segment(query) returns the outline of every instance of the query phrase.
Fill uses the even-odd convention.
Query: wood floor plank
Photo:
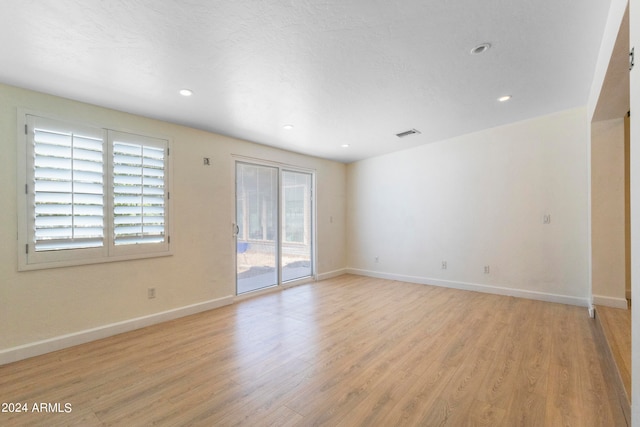
[[[508,409],[513,391],[519,383],[523,360],[529,357],[525,352],[527,343],[534,331],[523,330],[522,326],[530,321],[529,316],[538,304],[534,301],[520,300],[513,298],[507,301],[511,304],[502,311],[503,316],[493,320],[502,333],[490,337],[482,337],[482,342],[494,342],[493,347],[500,356],[489,367],[477,397],[480,401],[504,410]]]
[[[617,403],[615,399],[610,399],[613,397],[609,392],[610,388],[605,383],[605,375],[602,370],[601,356],[598,353],[598,348],[596,340],[596,326],[593,321],[588,323],[579,323],[577,337],[578,343],[577,350],[582,354],[577,359],[579,369],[583,372],[588,372],[590,375],[581,375],[578,377],[579,389],[579,399],[593,408],[594,416],[588,420],[583,420],[584,425],[591,425],[595,426],[606,425],[616,425],[616,423],[620,423],[623,419],[616,419],[615,415],[611,410],[611,403]]]
[[[72,413],[0,413],[0,425],[22,426],[41,425],[118,425],[329,426],[446,425],[450,426],[627,425],[611,384],[585,308],[358,276],[348,275],[250,298],[228,306],[0,367],[0,402],[56,402],[72,404]]]
[[[420,378],[418,376],[400,371],[396,371],[392,369],[388,369],[381,377],[379,383],[370,391],[365,399],[351,411],[342,418],[337,425],[341,427],[349,427],[357,425],[366,425],[370,426],[385,425],[383,420],[388,412],[393,410],[403,397]]]
[[[434,402],[447,386],[458,368],[437,363],[433,363],[418,379],[407,391],[405,395],[401,397],[393,409],[387,412],[380,425],[406,425],[411,426],[424,425],[421,420],[425,419]]]
[[[104,425],[90,409],[81,409],[79,410],[73,410],[72,413],[61,413],[31,412],[28,414],[2,414],[7,416],[0,417],[3,427],[18,427],[23,426],[44,427],[73,426],[100,427]]]
[[[421,420],[421,425],[462,425],[470,419],[469,412],[483,381],[487,374],[487,368],[495,361],[495,351],[486,345],[478,348],[470,349],[469,353],[462,364],[458,368],[445,388],[428,411],[426,417]]]
[[[469,409],[467,418],[464,420],[463,425],[470,426],[475,426],[492,427],[501,425],[506,411],[489,403],[475,399],[471,404]]]
[[[627,310],[601,306],[596,306],[596,314],[600,319],[605,336],[624,387],[627,398],[630,402],[631,390],[631,370],[632,366],[631,353],[631,310]]]
[[[578,350],[578,341],[576,337],[578,333],[578,323],[570,320],[573,313],[577,308],[566,306],[557,305],[555,318],[557,319],[556,330],[552,344],[547,393],[548,397],[546,408],[547,424],[556,419],[562,425],[584,425],[579,422],[582,417],[582,406],[588,403],[579,401],[579,378],[584,372],[580,370],[579,359],[581,354]]]
[[[503,422],[505,426],[544,426],[546,415],[546,396],[549,377],[548,375],[551,352],[551,341],[554,325],[553,321],[554,305],[536,302],[525,315],[530,317],[527,325],[525,338],[521,344],[523,356],[517,370],[516,381],[510,389],[511,397],[506,399],[507,409]]]
[[[501,425],[508,427],[514,426],[527,427],[542,427],[546,426],[547,418],[546,414],[547,396],[543,394],[539,394],[525,387],[520,387],[512,392],[512,396]],[[563,425],[561,424],[553,424],[556,425]]]

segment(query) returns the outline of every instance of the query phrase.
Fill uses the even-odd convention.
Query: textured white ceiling
[[[348,162],[586,104],[609,4],[609,0],[261,0],[1,0],[0,5],[0,82],[32,89],[300,152]],[[481,42],[490,42],[493,47],[483,55],[470,55],[470,49]],[[414,127],[422,134],[399,140],[394,134]],[[187,87],[195,92],[191,98],[179,97],[177,90]],[[502,94],[514,95],[510,102],[498,103],[495,99]],[[296,126],[291,131],[283,130],[285,123]]]

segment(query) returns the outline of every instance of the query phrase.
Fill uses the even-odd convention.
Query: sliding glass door
[[[312,275],[312,237],[311,216],[312,174],[294,171],[282,170],[282,231],[281,235],[282,245],[281,263],[282,267],[282,281],[289,281]]]
[[[264,288],[278,284],[278,169],[273,167],[242,163],[236,163],[236,239],[237,255],[236,259],[237,279],[237,293],[240,294]]]
[[[290,170],[279,167],[237,161],[236,166],[236,226],[235,224],[237,294],[242,294],[313,275],[313,175],[309,172]]]

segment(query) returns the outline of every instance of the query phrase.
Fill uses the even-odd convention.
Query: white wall
[[[0,148],[0,188],[3,208],[0,212],[0,354],[0,363],[96,337],[171,317],[186,307],[195,311],[230,302],[235,292],[234,249],[231,233],[234,211],[232,154],[286,163],[316,170],[317,194],[318,273],[323,277],[345,268],[345,211],[346,168],[344,164],[296,154],[185,127],[7,86],[0,85]],[[173,138],[173,181],[172,196],[174,225],[172,236],[173,256],[160,258],[25,272],[17,272],[16,146],[17,106],[108,127],[169,136]],[[147,300],[147,287],[157,288],[157,299]],[[203,166],[203,156],[213,159],[210,167]]]
[[[351,271],[364,274],[583,305],[588,305],[590,298],[588,275],[588,219],[587,126],[586,109],[581,108],[472,134],[358,162],[348,165],[348,264]],[[551,214],[551,224],[543,224],[544,214]],[[484,274],[484,265],[490,265],[490,274]],[[441,268],[442,260],[447,262],[447,270]]]
[[[619,30],[627,8],[628,0],[610,0],[610,6],[598,56],[591,87],[587,102],[588,121],[591,122],[594,117],[607,72],[618,35]]]
[[[624,118],[616,119],[593,123],[591,129],[591,201],[592,245],[592,287],[594,303],[627,309],[626,292],[625,235],[625,152]]]

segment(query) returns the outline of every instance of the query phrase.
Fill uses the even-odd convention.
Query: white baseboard
[[[345,272],[352,274],[421,284],[464,290],[530,299],[586,307],[590,307],[590,302],[588,298],[584,298],[534,291],[517,289],[464,282],[451,281],[438,279],[432,279],[423,277],[411,276],[357,269],[349,268]]]
[[[593,294],[593,304],[598,305],[616,308],[624,309],[628,309],[628,304],[626,298],[617,298],[598,295]]]
[[[203,302],[166,311],[123,321],[52,338],[6,349],[0,351],[0,366],[6,364],[66,348],[149,326],[178,318],[228,305],[233,302],[233,295],[221,298]]]
[[[340,269],[324,273],[321,273],[317,275],[317,279],[320,280],[325,280],[337,277],[346,274],[349,270],[345,268],[342,269]]]

